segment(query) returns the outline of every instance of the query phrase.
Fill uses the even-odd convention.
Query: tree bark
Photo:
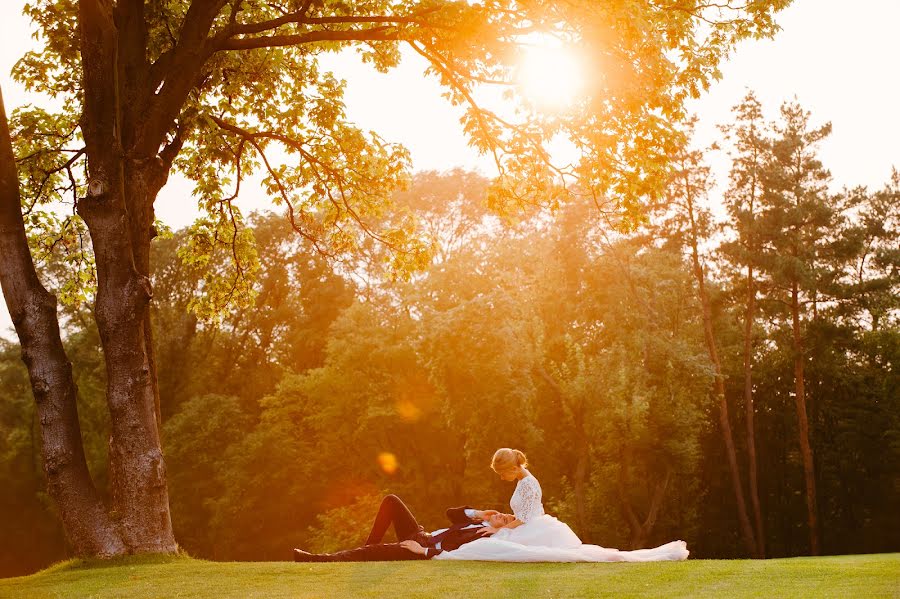
[[[28,370],[41,427],[43,463],[49,494],[57,506],[68,541],[77,555],[109,557],[124,554],[126,547],[115,524],[106,511],[89,473],[83,448],[77,409],[77,390],[72,373],[72,368],[62,345],[57,316],[56,298],[43,287],[37,275],[27,241],[21,208],[15,160],[1,94],[0,95],[0,257],[0,283],[22,350],[22,359]]]
[[[820,555],[814,461],[809,436],[809,427],[806,407],[804,369],[804,352],[799,309],[799,286],[796,281],[792,283],[791,294],[792,331],[794,350],[795,400],[798,419],[798,434],[804,471],[811,555]]]
[[[153,205],[156,197],[167,180],[168,167],[160,158],[152,159],[131,159],[124,166],[124,188],[128,197],[128,208],[129,231],[132,242],[132,251],[135,269],[139,275],[149,280],[151,274],[150,257],[150,247],[152,239],[156,236]],[[153,389],[155,414],[157,419],[157,428],[161,428],[161,407],[150,309],[143,316],[144,345],[147,350],[150,383]]]
[[[79,5],[84,101],[81,123],[88,159],[88,196],[79,201],[76,208],[90,230],[97,269],[98,287],[94,313],[103,349],[107,375],[107,402],[110,413],[109,474],[113,509],[120,519],[120,530],[130,552],[175,552],[177,548],[172,531],[164,462],[159,437],[157,398],[149,330],[149,304],[152,294],[148,276],[139,271],[139,266],[149,270],[149,261],[143,262],[144,254],[149,255],[150,227],[138,230],[152,212],[146,204],[156,196],[146,197],[140,188],[126,190],[126,177],[133,165],[126,159],[121,136],[122,115],[119,80],[119,35],[113,20],[113,8],[108,0],[80,0]]]

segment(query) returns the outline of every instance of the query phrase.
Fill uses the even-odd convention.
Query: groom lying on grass
[[[451,527],[427,533],[418,523],[406,505],[396,495],[388,495],[383,499],[365,546],[328,554],[315,554],[297,549],[293,550],[295,562],[367,561],[389,561],[429,559],[444,551],[451,551],[468,542],[491,535],[514,520],[514,516],[492,510],[480,511],[467,506],[448,509],[446,513],[451,522]],[[380,543],[391,523],[398,538],[398,543]]]

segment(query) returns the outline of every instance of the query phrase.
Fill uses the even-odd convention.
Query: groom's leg
[[[392,522],[399,541],[410,539],[423,530],[407,506],[396,495],[388,495],[383,499],[365,545],[372,545],[380,543]]]
[[[428,559],[426,556],[412,552],[396,543],[375,544],[328,554],[313,554],[311,561],[330,561],[352,562],[375,561],[392,561],[423,560]]]

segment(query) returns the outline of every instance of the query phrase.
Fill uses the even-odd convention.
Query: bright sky
[[[822,145],[821,158],[833,174],[835,188],[862,184],[877,188],[889,179],[892,165],[900,168],[900,84],[896,62],[900,55],[900,38],[895,31],[900,19],[900,0],[797,0],[777,17],[783,30],[772,40],[745,42],[722,68],[723,79],[691,107],[700,117],[697,135],[697,145],[705,146],[717,138],[716,125],[729,120],[730,110],[750,88],[756,92],[768,115],[774,117],[781,102],[794,96],[813,114],[814,124],[831,120],[835,131]],[[352,52],[328,58],[327,66],[348,82],[345,99],[349,118],[365,129],[377,131],[383,138],[404,144],[411,152],[415,169],[448,169],[461,166],[493,173],[492,163],[468,147],[456,113],[442,97],[436,81],[422,77],[423,59],[409,55],[398,69],[383,75],[362,64]],[[4,0],[0,5],[0,79],[7,111],[33,100],[9,76],[10,69],[23,52],[33,47],[30,22],[20,14],[25,0]],[[197,214],[190,183],[172,176],[157,201],[156,215],[175,229],[189,224]],[[239,204],[246,211],[269,205],[262,193],[245,187]],[[5,304],[0,301],[0,336],[14,338]],[[727,176],[727,164],[722,157],[713,162],[714,171],[723,182]]]

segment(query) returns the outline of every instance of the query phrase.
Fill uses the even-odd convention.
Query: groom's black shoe
[[[321,555],[311,553],[295,548],[293,550],[294,562],[321,562],[328,561],[326,557]]]

